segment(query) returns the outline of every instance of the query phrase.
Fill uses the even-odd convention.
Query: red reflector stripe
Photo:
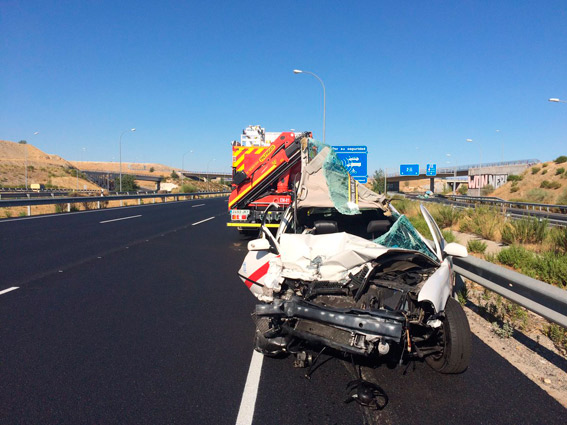
[[[252,280],[246,280],[245,283],[248,288],[252,287],[253,282],[252,281],[258,282],[258,280],[262,278],[267,272],[269,268],[269,262],[267,262],[248,277]]]

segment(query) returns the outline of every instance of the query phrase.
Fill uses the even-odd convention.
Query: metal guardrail
[[[562,213],[567,213],[567,205],[543,204],[538,203],[518,202],[509,201],[498,198],[490,197],[476,197],[468,196],[448,195],[444,197],[458,201],[477,203],[478,202],[502,206],[504,207],[524,209],[540,210],[544,209],[548,211],[551,209],[558,210]]]
[[[154,199],[159,198],[163,199],[168,198],[175,198],[176,202],[180,198],[193,199],[198,196],[209,195],[227,195],[231,192],[193,192],[191,193],[163,193],[141,194],[111,195],[113,196],[90,196],[68,197],[56,197],[29,199],[0,200],[0,208],[7,207],[28,206],[28,215],[32,215],[29,207],[39,205],[62,204],[68,204],[68,211],[71,204],[90,202],[96,202],[101,209],[101,202],[110,201],[137,200],[152,198]]]
[[[453,268],[456,273],[481,285],[543,317],[557,324],[567,328],[567,291],[547,283],[532,278],[522,274],[474,257],[469,256],[465,258],[453,258]]]

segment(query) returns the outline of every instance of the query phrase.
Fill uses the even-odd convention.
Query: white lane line
[[[254,350],[253,353],[241,402],[236,422],[236,425],[251,425],[253,420],[255,406],[261,374],[262,365],[264,356],[260,353]]]
[[[216,217],[213,216],[195,223],[192,224],[192,226],[194,226],[213,219]]]
[[[196,204],[198,205],[193,205],[192,208],[198,207],[206,205],[207,204]]]
[[[122,218],[107,220],[98,222],[101,224],[103,224],[111,222],[119,221],[124,220],[141,217],[143,215],[137,215],[133,216],[123,217]]]
[[[0,295],[13,291],[19,289],[19,287],[10,287],[12,288],[8,288],[4,290],[0,291]]]

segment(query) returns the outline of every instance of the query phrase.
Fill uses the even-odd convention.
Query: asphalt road
[[[0,221],[0,292],[11,287],[20,288],[0,295],[0,424],[236,424],[252,356],[253,323],[250,316],[255,300],[235,274],[246,251],[246,242],[234,230],[226,228],[226,197],[38,218]],[[332,358],[314,372],[311,380],[304,379],[305,369],[294,369],[293,358],[263,360],[253,419],[253,424],[457,423],[461,424],[564,423],[566,410],[483,343],[475,338],[472,364],[468,371],[458,376],[440,376],[421,363],[390,369],[384,366],[362,368],[365,377],[380,384],[389,397],[389,404],[382,412],[368,412],[354,403],[344,404],[346,384],[355,376],[351,363]]]

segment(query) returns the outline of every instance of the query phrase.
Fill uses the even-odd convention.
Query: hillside
[[[0,187],[25,187],[25,175],[26,153],[27,150],[28,182],[28,186],[34,183],[40,183],[45,185],[49,188],[76,189],[77,185],[74,166],[69,162],[56,155],[51,155],[44,152],[30,144],[21,144],[9,141],[0,140]],[[86,180],[79,178],[77,186],[81,189],[100,189],[98,186]]]
[[[538,164],[525,170],[519,177],[522,180],[516,181],[511,181],[510,175],[507,183],[488,195],[513,201],[555,204],[559,204],[563,205],[567,204],[567,162],[559,164],[553,161]]]
[[[180,168],[166,166],[162,164],[148,163],[138,163],[122,162],[122,173],[127,174],[145,175],[154,176],[169,176],[174,169],[178,173]],[[83,161],[71,161],[72,166],[77,167],[81,170],[86,171],[100,171],[119,172],[120,166],[119,162],[105,162]],[[153,171],[149,171],[152,169],[153,167]]]

